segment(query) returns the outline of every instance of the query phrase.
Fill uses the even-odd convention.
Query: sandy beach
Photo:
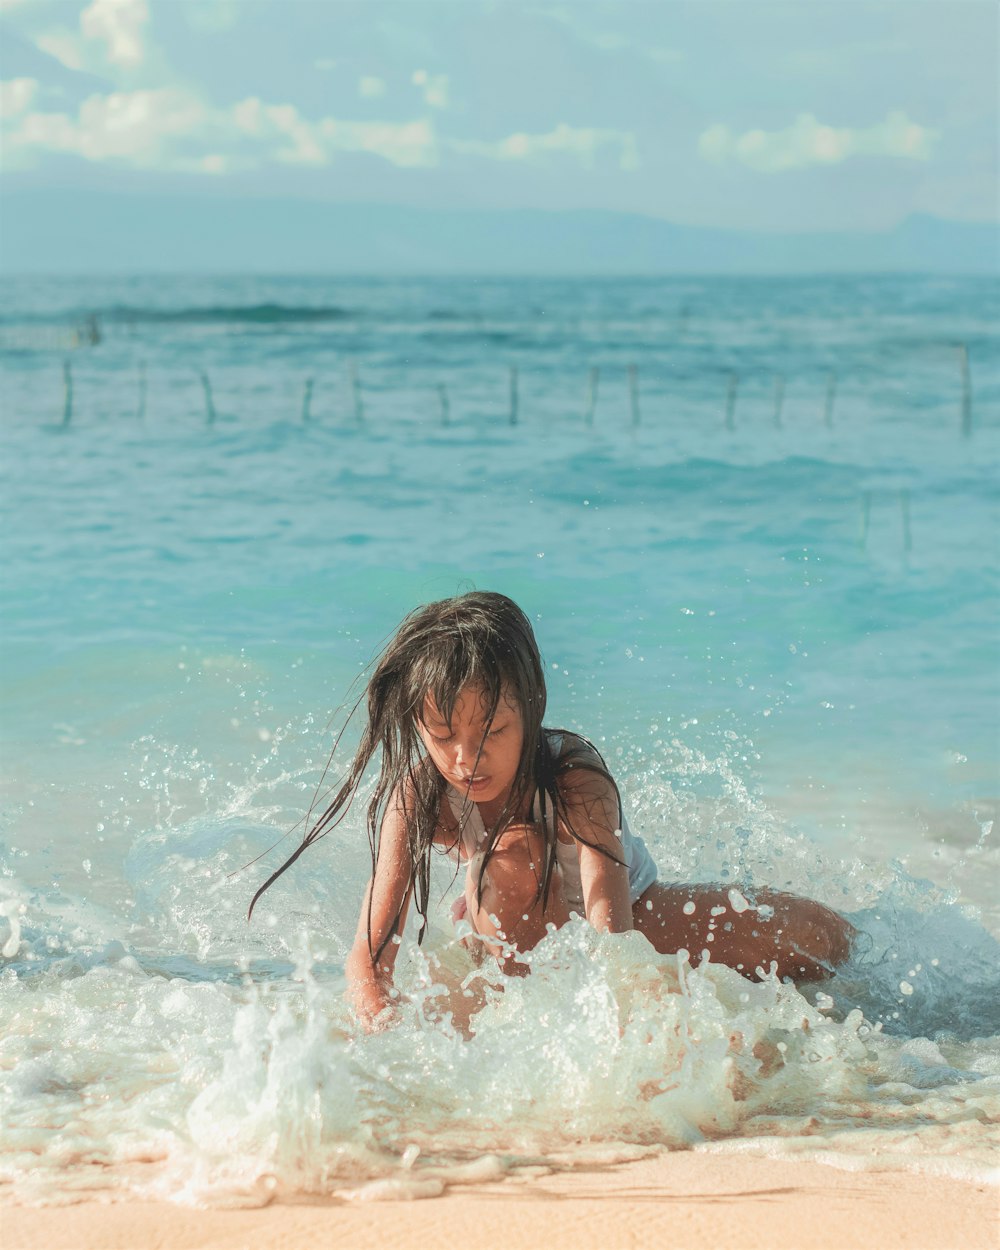
[[[848,1250],[875,1245],[920,1250],[989,1250],[1000,1245],[1000,1191],[990,1186],[905,1172],[852,1172],[821,1164],[743,1156],[681,1152],[616,1166],[493,1184],[457,1187],[436,1198],[414,1201],[325,1201],[307,1198],[249,1210],[203,1210],[137,1201],[44,1208],[5,1207],[2,1211],[3,1250],[268,1250],[272,1248],[472,1246],[483,1242],[509,1250],[657,1247],[711,1247],[715,1250],[761,1250],[781,1244],[800,1250]]]

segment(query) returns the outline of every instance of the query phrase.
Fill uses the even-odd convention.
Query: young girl
[[[536,946],[551,925],[562,926],[575,911],[603,932],[638,930],[664,955],[686,949],[696,964],[706,953],[750,977],[774,967],[779,977],[807,980],[826,976],[847,957],[852,930],[844,919],[817,903],[773,891],[755,890],[752,903],[725,888],[661,883],[645,843],[628,829],[617,785],[595,747],[577,734],[542,727],[547,696],[543,668],[530,622],[513,601],[498,593],[474,592],[421,607],[406,618],[382,654],[367,686],[368,719],[348,777],[293,855],[259,890],[251,903],[315,841],[343,819],[373,756],[381,750],[381,771],[367,814],[373,866],[346,972],[357,1015],[368,1029],[390,1022],[396,947],[412,900],[426,925],[432,849],[438,847],[466,865],[464,897],[452,913],[466,918],[505,972],[522,976],[528,969],[516,956]]]

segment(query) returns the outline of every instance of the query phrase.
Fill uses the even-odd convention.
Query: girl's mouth
[[[472,778],[461,778],[458,783],[458,789],[470,792],[476,792],[484,788],[490,781],[490,777],[480,776]]]

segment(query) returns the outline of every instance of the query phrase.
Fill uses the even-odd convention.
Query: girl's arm
[[[581,749],[570,768],[559,777],[559,787],[567,807],[568,823],[580,838],[574,839],[579,856],[586,919],[599,931],[624,932],[633,928],[628,875],[620,833],[619,799],[613,782],[597,770],[603,768],[600,757],[580,741]]]
[[[412,890],[407,827],[402,803],[394,795],[384,816],[380,833],[375,873],[366,890],[353,946],[345,964],[349,996],[362,1025],[370,1031],[384,1026],[392,1018],[378,1019],[393,1005],[392,980],[398,945],[392,937],[401,937]],[[384,946],[376,964],[374,956]],[[369,904],[370,908],[370,946],[369,941]]]

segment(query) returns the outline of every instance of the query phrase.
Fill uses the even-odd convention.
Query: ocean
[[[1000,1109],[1000,885],[995,817],[1000,786],[1000,502],[1000,286],[995,279],[898,277],[565,279],[176,278],[5,279],[0,286],[3,561],[3,825],[0,831],[0,1190],[31,1203],[138,1195],[249,1206],[301,1193],[417,1197],[460,1183],[684,1149],[803,1155],[854,1168],[913,1167],[932,1174],[996,1178]],[[408,930],[398,962],[403,1022],[387,1034],[360,1036],[343,1001],[343,969],[369,867],[361,804],[269,891],[248,925],[249,897],[290,849],[367,666],[406,611],[475,586],[511,594],[532,618],[549,675],[548,721],[595,740],[619,781],[631,825],[649,844],[663,879],[781,887],[818,898],[848,915],[863,934],[851,963],[823,987],[796,988],[656,956],[638,935],[600,936],[577,920],[537,948],[531,976],[511,984],[471,962],[447,922],[456,870],[440,861],[427,940]]]

